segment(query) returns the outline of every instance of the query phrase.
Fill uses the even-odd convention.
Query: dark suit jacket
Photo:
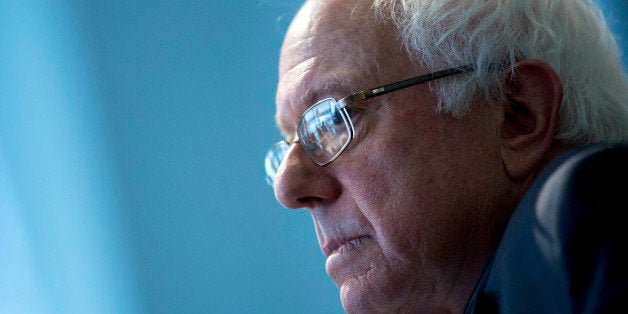
[[[560,156],[546,168],[524,197],[511,218],[501,242],[492,260],[487,267],[468,304],[466,313],[628,313],[628,145],[611,145],[601,144],[579,149]]]

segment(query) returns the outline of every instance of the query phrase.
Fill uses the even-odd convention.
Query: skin
[[[312,162],[298,144],[292,146],[276,178],[275,193],[280,203],[289,208],[304,208],[311,213],[320,247],[327,258],[326,270],[339,288],[343,308],[350,313],[373,312],[462,312],[475,285],[498,243],[509,216],[537,171],[549,158],[553,140],[533,138],[525,143],[541,143],[535,154],[525,150],[523,135],[529,135],[538,125],[534,115],[528,121],[498,106],[476,103],[470,113],[459,119],[435,112],[437,100],[424,83],[363,102],[364,109],[355,115],[356,136],[347,150],[331,164],[321,167]],[[340,98],[363,89],[379,86],[428,72],[411,62],[398,41],[394,27],[376,20],[369,6],[341,0],[328,1],[308,1],[295,18],[286,36],[281,53],[280,74],[276,99],[278,125],[287,140],[292,140],[301,114],[318,100],[329,97]]]

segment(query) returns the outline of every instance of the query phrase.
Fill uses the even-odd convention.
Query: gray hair
[[[513,67],[518,60],[537,59],[545,61],[557,72],[563,84],[564,96],[556,138],[567,144],[581,144],[599,141],[617,141],[628,140],[628,82],[622,70],[618,47],[599,9],[589,0],[374,0],[374,7],[380,18],[392,19],[399,30],[401,38],[410,56],[423,67],[432,70],[474,64],[476,71],[470,76],[450,78],[433,83],[431,87],[439,97],[438,110],[460,117],[468,111],[474,99],[481,96],[490,101],[502,99],[504,90],[500,71],[494,71],[493,65],[498,64]]]

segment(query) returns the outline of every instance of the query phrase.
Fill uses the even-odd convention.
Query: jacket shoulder
[[[626,224],[628,216],[628,207],[626,199],[628,195],[628,144],[599,144],[570,152],[558,158],[539,177],[522,200],[513,214],[491,263],[487,268],[469,304],[468,312],[528,313],[532,311],[559,313],[588,312],[606,312],[613,308],[628,309],[628,231]]]

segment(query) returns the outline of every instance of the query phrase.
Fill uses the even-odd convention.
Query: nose
[[[328,166],[320,166],[314,163],[307,155],[299,143],[293,143],[286,154],[285,158],[276,175],[274,190],[276,199],[285,207],[293,209],[304,208],[314,208],[319,204],[335,198],[340,194],[340,185],[332,173],[334,171]]]

